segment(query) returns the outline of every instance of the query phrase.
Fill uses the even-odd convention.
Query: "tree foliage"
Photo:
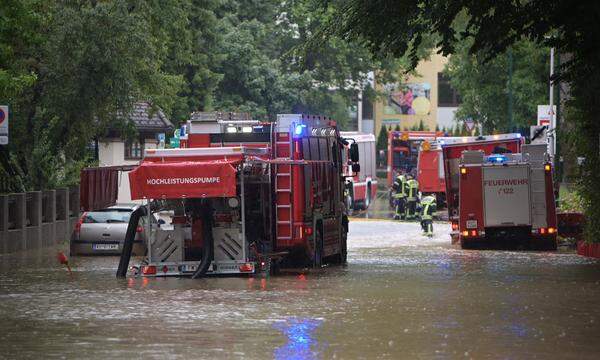
[[[450,58],[445,72],[450,79],[451,86],[460,93],[461,101],[456,116],[457,120],[473,119],[477,124],[482,124],[485,133],[491,133],[495,131],[506,132],[512,132],[516,128],[535,124],[537,116],[537,105],[547,103],[548,57],[549,49],[529,41],[522,40],[516,43],[504,52],[484,63],[484,54],[470,54],[469,49],[471,41],[466,41],[457,45],[455,51]],[[512,123],[508,104],[512,95]],[[511,70],[513,76],[509,79]]]
[[[380,130],[377,138],[376,149],[379,150],[387,150],[388,142],[388,131],[386,126],[382,124],[381,130]]]
[[[89,148],[92,141],[105,135],[108,129],[120,129],[122,133],[131,135],[136,131],[120,114],[128,114],[134,102],[145,100],[164,110],[175,124],[185,121],[191,112],[217,110],[250,112],[255,117],[273,119],[276,113],[302,112],[327,114],[343,125],[349,121],[348,108],[365,82],[368,71],[377,68],[388,69],[398,65],[392,60],[377,61],[363,45],[335,37],[303,54],[295,50],[331,16],[331,8],[325,11],[312,0],[277,1],[273,0],[183,0],[179,1],[145,0],[83,0],[79,1],[5,0],[0,7],[0,103],[10,105],[11,115],[10,125],[11,141],[8,147],[0,149],[1,177],[4,192],[48,188],[77,183],[79,167],[94,161]]]
[[[333,35],[356,41],[360,41],[376,53],[390,53],[400,56],[410,52],[412,64],[416,65],[418,58],[414,49],[420,44],[426,35],[433,33],[438,36],[437,49],[446,56],[454,53],[463,41],[473,38],[468,52],[481,56],[488,61],[505,52],[507,48],[524,39],[555,48],[560,53],[569,55],[567,61],[563,63],[553,81],[563,81],[569,84],[571,98],[566,102],[568,121],[574,124],[575,131],[571,132],[572,139],[569,143],[586,159],[580,181],[581,196],[585,199],[587,220],[586,236],[589,241],[600,241],[600,208],[596,204],[600,203],[600,174],[597,170],[600,166],[600,123],[595,119],[600,111],[600,46],[600,29],[598,22],[600,11],[600,2],[546,1],[542,0],[520,1],[507,0],[487,1],[451,1],[369,0],[348,0],[338,7],[330,23],[323,27],[319,33],[319,37]],[[455,26],[462,17],[467,19],[464,27]]]

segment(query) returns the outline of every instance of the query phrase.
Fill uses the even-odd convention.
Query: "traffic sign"
[[[552,112],[549,105],[538,105],[537,112],[537,125],[540,126],[551,126],[552,122],[551,120],[554,115],[555,118],[556,114],[556,106],[553,106]]]
[[[0,145],[8,145],[9,125],[9,113],[8,106],[4,105],[0,105]]]
[[[467,131],[471,132],[474,128],[475,123],[474,122],[472,118],[468,118],[464,121]]]

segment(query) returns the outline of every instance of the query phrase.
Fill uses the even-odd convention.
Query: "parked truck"
[[[194,113],[180,136],[180,148],[146,150],[143,160],[129,175],[132,199],[141,199],[146,203],[138,217],[160,214],[158,224],[146,222],[148,238],[147,255],[139,269],[143,276],[200,276],[214,274],[250,274],[273,269],[272,265],[284,267],[319,267],[327,263],[342,264],[346,262],[348,222],[344,200],[345,176],[358,168],[359,153],[357,145],[349,143],[341,137],[335,122],[327,117],[290,114],[278,115],[276,122],[260,122],[230,113]],[[117,273],[124,277],[129,260],[126,244]],[[137,226],[137,218],[132,215],[130,226]]]
[[[440,131],[391,131],[388,133],[387,170],[387,185],[391,187],[397,174],[410,174],[416,177],[416,171],[419,151],[421,144],[425,141],[433,142],[436,138],[445,135]]]
[[[486,155],[482,150],[466,151],[462,153],[459,168],[459,183],[458,236],[462,248],[470,248],[482,245],[487,246],[515,248],[520,247],[544,250],[557,250],[557,225],[552,176],[552,166],[546,151],[546,143],[533,145],[521,145],[521,153],[506,153]]]
[[[349,166],[347,169],[346,180],[346,198],[348,209],[361,210],[366,210],[375,199],[377,194],[377,182],[375,156],[375,135],[356,132],[340,132],[341,136],[348,141],[357,144],[359,151],[359,158],[360,172],[354,174]]]
[[[441,139],[438,142],[442,149],[442,153],[444,165],[444,175],[446,191],[446,202],[449,220],[452,227],[451,236],[453,243],[459,242],[459,228],[460,192],[459,194],[460,166],[461,156],[464,151],[474,151],[481,150],[485,156],[494,153],[516,153],[520,152],[521,146],[523,140],[520,134],[499,134],[493,135],[473,137],[456,137]]]

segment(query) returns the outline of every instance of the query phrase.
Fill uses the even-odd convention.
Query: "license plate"
[[[466,228],[469,229],[476,229],[477,227],[477,220],[467,220],[466,223]]]
[[[93,250],[118,250],[119,245],[117,244],[93,244]]]
[[[182,272],[195,272],[197,269],[197,265],[193,265],[187,264],[186,265],[182,265]]]

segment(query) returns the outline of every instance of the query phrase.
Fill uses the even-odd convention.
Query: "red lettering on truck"
[[[487,186],[507,186],[524,185],[528,185],[528,180],[529,179],[526,178],[522,179],[506,179],[484,180],[482,185]]]

